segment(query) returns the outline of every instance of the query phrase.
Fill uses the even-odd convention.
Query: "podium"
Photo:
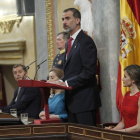
[[[48,100],[50,93],[50,88],[63,89],[68,90],[72,90],[72,87],[69,87],[58,85],[45,82],[33,80],[18,80],[18,86],[21,87],[35,87],[42,88],[43,90],[44,101],[45,113],[45,119],[40,119],[34,120],[34,124],[38,124],[53,123],[59,123],[62,121],[59,119],[50,119],[49,116],[49,111]]]

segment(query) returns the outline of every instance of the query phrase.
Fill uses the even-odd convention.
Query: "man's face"
[[[66,40],[63,39],[63,34],[59,34],[56,39],[57,48],[60,50],[63,50],[65,47]]]
[[[74,16],[73,17],[73,12],[72,11],[68,11],[68,12],[63,13],[62,17],[63,25],[64,30],[72,35],[80,21],[81,20],[77,18],[76,20]]]
[[[25,80],[27,76],[27,72],[26,75],[25,72],[20,65],[19,67],[18,67],[14,68],[13,69],[13,74],[16,81],[21,80],[22,80],[23,76],[24,76],[24,78]],[[24,75],[24,73],[25,75],[25,77]]]

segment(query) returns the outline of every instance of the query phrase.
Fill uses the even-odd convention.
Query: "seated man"
[[[3,111],[1,112],[5,112],[9,113],[11,108],[15,108],[17,109],[17,113],[18,117],[21,113],[28,113],[28,117],[31,118],[39,118],[39,115],[38,115],[40,111],[41,99],[41,94],[39,88],[27,87],[19,87],[15,90],[14,95],[14,96],[11,102],[8,106],[2,107],[0,107],[0,109]],[[26,67],[23,65],[15,65],[13,68],[13,74],[16,81],[24,79],[28,79],[27,75],[29,75],[26,72]]]

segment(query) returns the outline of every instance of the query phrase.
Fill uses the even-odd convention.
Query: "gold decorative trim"
[[[6,60],[9,59],[21,59],[23,57],[21,56],[13,56],[9,57],[11,56],[6,57],[8,56],[2,57],[0,55],[0,59]]]
[[[102,139],[102,132],[100,131],[94,130],[83,128],[71,126],[68,126],[68,133],[80,135],[85,136],[91,137],[95,138]],[[99,132],[101,135],[101,137],[100,137],[89,135],[86,134],[86,129],[88,131]],[[72,132],[71,133],[70,128],[79,129],[83,130],[83,134]]]
[[[48,53],[48,59],[49,69],[53,68],[52,67],[53,61],[54,58],[53,57],[54,52],[53,49],[53,28],[52,13],[52,4],[51,0],[46,0],[46,8],[47,22],[47,39]]]
[[[55,133],[66,133],[66,126],[64,125],[60,126],[52,126],[38,127],[33,127],[33,134],[47,134],[50,133],[48,134]],[[64,131],[60,132],[55,132],[57,131],[52,132],[48,132],[40,133],[35,133],[35,129],[37,129],[42,128],[40,129],[45,128],[43,129],[48,128],[53,128],[51,127],[56,128],[64,128]]]
[[[17,15],[12,15],[10,16],[4,16],[1,18],[0,19],[0,30],[3,34],[6,33],[10,33],[12,30],[15,23],[17,23],[17,27],[19,27],[20,22],[21,24],[22,18],[23,17],[17,17]]]
[[[117,134],[105,132],[102,132],[102,137],[103,139],[108,140],[108,139],[104,137],[104,133],[105,134],[115,135],[120,137],[120,140],[121,140],[121,134]]]
[[[29,133],[24,133],[16,134],[18,133],[13,134],[9,134],[1,135],[0,136],[4,136],[17,135],[15,136],[24,135],[22,134],[27,135],[31,135],[31,128],[29,127],[25,127],[27,128],[10,128],[4,129],[0,129],[0,131],[7,130],[15,130],[13,129],[17,130],[21,129],[21,130],[25,129],[29,129]],[[8,133],[8,132],[7,131],[7,133]]]
[[[68,133],[80,135],[85,135],[85,129],[83,128],[71,126],[68,126]],[[70,128],[79,129],[83,130],[83,134],[71,132],[70,129]]]
[[[60,51],[59,54],[61,54],[65,52],[65,49],[64,49]]]
[[[95,138],[102,139],[102,131],[93,130],[89,129],[85,129],[85,136],[94,137]],[[86,130],[89,131],[100,133],[101,137],[89,135],[86,134]]]
[[[122,140],[124,140],[124,137],[130,138],[135,139],[133,138],[140,140],[140,137],[132,136],[130,136],[122,135]]]

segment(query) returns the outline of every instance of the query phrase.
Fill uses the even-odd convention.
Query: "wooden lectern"
[[[21,87],[35,87],[42,88],[44,93],[43,92],[44,99],[45,115],[46,119],[42,119],[34,120],[34,124],[38,124],[53,123],[59,123],[62,121],[59,119],[50,119],[49,117],[49,113],[48,100],[50,93],[50,88],[54,88],[61,89],[70,90],[73,88],[71,87],[67,87],[59,85],[49,83],[41,82],[43,81],[29,80],[18,80],[18,86]]]

